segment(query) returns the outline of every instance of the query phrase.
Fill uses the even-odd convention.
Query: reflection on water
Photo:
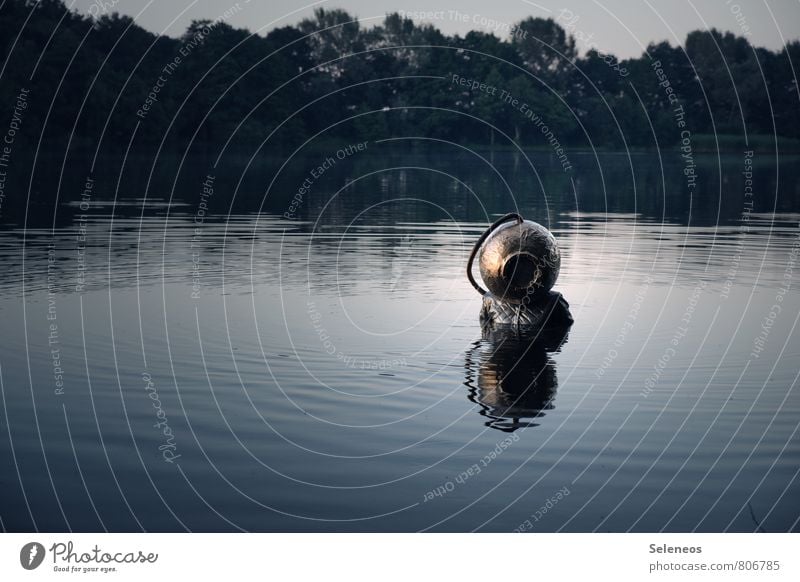
[[[232,215],[261,213],[280,219],[292,208],[290,225],[302,232],[321,231],[366,223],[391,224],[397,221],[424,224],[444,220],[484,224],[490,216],[516,211],[552,229],[565,214],[635,215],[639,221],[716,228],[738,225],[744,208],[744,154],[698,155],[696,171],[701,188],[691,196],[686,191],[681,156],[666,152],[659,156],[648,153],[571,154],[575,171],[564,173],[555,157],[541,153],[497,153],[489,159],[482,153],[453,148],[434,152],[377,144],[369,150],[329,169],[297,203],[294,199],[300,186],[327,152],[308,151],[289,160],[267,156],[249,164],[247,158],[234,157],[213,168],[214,158],[180,158],[163,156],[154,161],[148,158],[99,158],[89,212],[81,211],[81,195],[89,168],[81,151],[68,161],[63,177],[43,163],[33,169],[23,160],[15,160],[15,171],[7,174],[6,191],[30,193],[30,197],[6,197],[0,223],[32,228],[75,227],[82,213],[90,220],[114,215],[118,228],[136,227],[143,216],[194,216],[198,209],[204,180],[210,171],[216,175],[205,223],[224,223]],[[761,195],[752,197],[752,213],[791,213],[800,211],[800,165],[798,156],[783,156],[779,162],[767,154],[756,154],[749,169]]]
[[[524,420],[544,417],[545,411],[553,409],[558,385],[556,362],[550,357],[550,353],[559,351],[568,338],[569,327],[519,331],[484,327],[482,340],[475,343],[465,356],[466,384],[469,390],[469,399],[480,406],[480,414],[487,418],[484,425],[509,433],[523,427],[538,426],[536,422]]]
[[[286,206],[318,158],[313,151],[294,158],[269,190],[272,162],[221,164],[205,219],[198,225],[197,210],[209,162],[194,159],[174,178],[175,159],[160,162],[149,182],[147,160],[130,160],[120,179],[120,160],[99,164],[90,206],[76,206],[86,174],[76,162],[60,186],[38,170],[31,178],[35,194],[27,222],[7,196],[0,231],[0,315],[4,337],[0,347],[0,516],[8,530],[401,531],[512,531],[554,493],[567,485],[571,493],[536,524],[543,531],[739,531],[796,529],[800,512],[797,374],[800,297],[795,279],[800,213],[797,160],[753,162],[760,192],[744,226],[741,163],[737,156],[698,159],[700,191],[690,198],[682,189],[681,163],[650,156],[575,156],[575,175],[565,176],[547,155],[494,154],[496,171],[463,154],[382,151],[376,147],[327,171],[290,220],[284,217]],[[560,335],[533,338],[481,333],[481,300],[463,274],[470,249],[492,218],[512,210],[549,227],[559,240],[563,265],[555,289],[568,298],[575,323]],[[503,430],[520,437],[465,482],[430,502],[425,493],[435,491],[498,449]],[[166,463],[159,447],[175,444],[176,462]],[[166,416],[173,438],[165,438],[158,415]],[[781,316],[769,318],[780,295]]]

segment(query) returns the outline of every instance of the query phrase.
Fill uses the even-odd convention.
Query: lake
[[[3,266],[0,359],[0,520],[5,531],[798,531],[800,515],[800,397],[798,393],[800,293],[800,158],[754,154],[696,155],[693,186],[677,153],[570,153],[570,169],[549,152],[475,151],[455,144],[387,140],[375,143],[341,144],[288,156],[164,156],[155,164],[146,156],[101,156],[39,157],[34,173],[11,172],[0,219],[0,262]],[[555,287],[569,303],[575,322],[564,336],[547,343],[507,334],[482,334],[478,319],[481,299],[465,278],[465,265],[473,244],[491,221],[513,210],[550,228],[560,243],[563,267]]]

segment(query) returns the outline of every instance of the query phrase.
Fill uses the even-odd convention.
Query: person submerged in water
[[[499,300],[489,292],[484,295],[480,315],[480,322],[482,327],[508,327],[553,328],[570,327],[574,321],[567,302],[560,292],[549,290],[540,290],[531,296],[531,300],[515,303]]]
[[[560,269],[560,253],[556,239],[549,230],[537,223],[525,220],[518,213],[510,213],[497,220],[484,232],[475,244],[467,264],[467,276],[470,282],[483,297],[480,317],[481,327],[516,328],[569,327],[573,322],[568,303],[560,293],[551,290],[557,279]],[[472,274],[473,260],[479,255],[480,275],[489,290],[482,288],[475,280]]]

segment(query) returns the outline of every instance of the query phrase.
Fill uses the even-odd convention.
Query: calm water
[[[680,160],[649,155],[574,156],[570,174],[545,154],[419,152],[373,143],[367,150],[327,168],[285,218],[295,192],[328,154],[298,154],[282,169],[272,160],[167,159],[154,168],[147,159],[99,160],[94,172],[76,162],[57,175],[58,160],[17,182],[21,195],[31,186],[32,206],[5,203],[0,241],[2,341],[0,345],[0,519],[5,530],[512,531],[797,531],[800,514],[800,400],[798,382],[800,297],[798,159],[756,160],[752,212],[744,196],[743,155],[699,159],[698,188],[689,197]],[[562,272],[556,288],[569,300],[575,321],[567,336],[543,343],[501,334],[483,338],[478,323],[479,299],[463,273],[470,247],[492,218],[514,209],[552,229],[562,246]]]

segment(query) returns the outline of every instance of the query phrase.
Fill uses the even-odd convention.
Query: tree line
[[[211,20],[194,21],[180,38],[155,35],[118,13],[89,16],[70,11],[61,0],[8,0],[0,6],[0,123],[10,115],[21,89],[28,91],[30,105],[24,113],[22,137],[31,144],[118,149],[146,147],[252,148],[262,143],[268,152],[331,139],[367,140],[412,135],[476,145],[550,147],[555,139],[560,147],[601,148],[675,148],[689,132],[696,146],[739,145],[767,136],[800,139],[800,95],[793,65],[800,62],[800,42],[794,40],[778,52],[751,45],[747,38],[711,29],[691,32],[681,47],[664,42],[650,44],[640,57],[621,60],[593,49],[581,56],[572,37],[557,20],[529,17],[513,25],[514,34],[504,39],[483,30],[448,36],[432,25],[389,13],[380,24],[366,28],[344,10],[317,8],[313,17],[259,34]],[[676,124],[678,111],[685,126]]]

